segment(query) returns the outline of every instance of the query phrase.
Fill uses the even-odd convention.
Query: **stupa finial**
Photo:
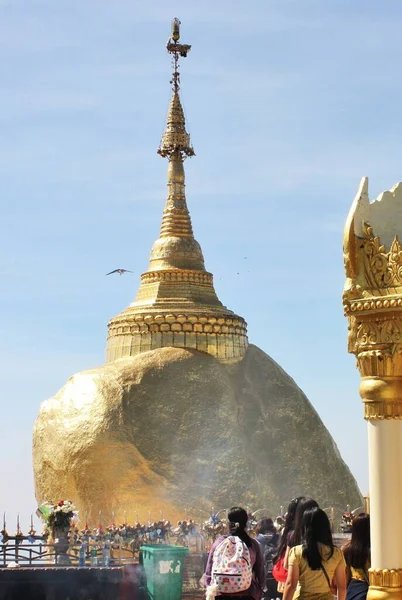
[[[171,36],[166,45],[168,53],[172,55],[173,73],[171,82],[173,94],[170,102],[167,119],[167,125],[157,152],[162,156],[171,158],[175,154],[177,158],[184,159],[195,154],[190,142],[190,137],[186,130],[184,114],[179,95],[180,83],[179,57],[186,57],[191,48],[191,45],[179,43],[180,35],[180,20],[176,17],[172,22]]]

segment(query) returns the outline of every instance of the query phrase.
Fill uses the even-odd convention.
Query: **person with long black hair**
[[[285,522],[276,555],[273,560],[273,576],[277,583],[277,597],[281,599],[287,575],[287,566],[285,569],[285,560],[287,557],[287,552],[291,538],[293,534],[296,511],[298,505],[304,498],[302,495],[291,500],[288,507],[285,517]]]
[[[263,594],[265,583],[265,572],[263,558],[259,543],[248,535],[247,528],[248,515],[246,510],[240,507],[233,507],[227,512],[229,535],[238,537],[248,549],[250,558],[253,576],[249,589],[243,591],[236,594],[231,594],[218,593],[218,595],[226,600],[233,598],[237,600],[260,600]],[[215,550],[227,536],[220,536],[213,544],[209,553],[205,573],[205,585],[210,587],[213,574],[212,569]]]
[[[289,544],[294,528],[296,511],[299,504],[304,498],[302,495],[291,500],[291,502],[289,503],[285,517],[285,522],[283,530],[281,536],[276,555],[273,561],[274,565],[281,559],[285,556],[286,550]]]
[[[292,534],[289,538],[288,546],[291,548],[302,543],[302,524],[304,515],[306,511],[315,508],[319,508],[317,501],[311,498],[305,497],[298,503],[296,510],[294,522],[294,530]]]
[[[295,510],[293,525],[293,529],[289,533],[287,537],[287,544],[283,560],[283,565],[286,572],[288,569],[288,563],[289,553],[292,547],[300,544],[302,535],[302,521],[305,511],[312,508],[318,508],[318,503],[313,499],[306,497],[300,497],[297,503]],[[278,590],[283,592],[284,584],[280,585],[278,583]]]
[[[343,547],[343,550],[346,562],[348,583],[346,600],[366,600],[369,585],[368,570],[370,568],[371,558],[370,533],[370,516],[365,513],[361,513],[352,520],[352,533],[350,542]]]
[[[346,600],[346,586],[345,563],[342,551],[334,546],[328,517],[324,511],[318,508],[312,508],[305,510],[301,525],[302,543],[293,547],[289,554],[289,568],[283,596],[283,600],[293,600],[296,589],[299,583],[299,600],[333,600],[332,582],[334,582],[338,600]]]

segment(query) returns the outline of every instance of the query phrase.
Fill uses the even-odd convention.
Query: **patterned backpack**
[[[250,554],[249,550],[244,542],[239,537],[231,535],[225,538],[216,548],[214,552],[211,576],[211,583],[207,590],[207,599],[210,600],[215,597],[217,593],[232,594],[248,590],[252,581],[252,568]]]

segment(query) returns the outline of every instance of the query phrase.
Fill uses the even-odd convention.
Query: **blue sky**
[[[197,157],[186,163],[188,201],[197,240],[202,244],[208,270],[213,271],[220,300],[248,320],[249,338],[281,364],[306,393],[328,427],[363,491],[368,490],[366,432],[358,390],[359,379],[354,358],[346,353],[346,323],[342,313],[341,293],[343,284],[342,227],[362,175],[369,175],[371,197],[401,180],[401,106],[402,4],[397,0],[323,0],[182,1],[142,3],[131,0],[0,0],[0,165],[2,234],[0,238],[0,308],[4,316],[0,325],[2,451],[0,459],[1,509],[27,514],[35,508],[31,467],[31,431],[41,401],[54,394],[72,373],[103,363],[107,321],[132,301],[158,232],[164,203],[167,164],[156,153],[165,120],[169,96],[170,60],[165,51],[172,16],[181,17],[183,41],[194,45],[189,56],[182,64],[182,98]],[[135,271],[131,276],[107,278],[103,274],[119,266]]]

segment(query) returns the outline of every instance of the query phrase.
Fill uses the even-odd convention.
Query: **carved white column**
[[[402,470],[395,467],[401,464],[401,449],[402,429],[401,420],[376,420],[368,422],[369,459],[371,507],[372,531],[372,563],[375,568],[386,569],[393,565],[402,565],[402,535],[395,535],[395,531],[402,531]],[[388,514],[391,518],[383,518],[384,514]]]

